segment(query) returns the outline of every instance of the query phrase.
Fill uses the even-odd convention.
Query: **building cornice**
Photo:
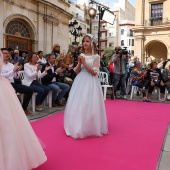
[[[167,0],[148,0],[149,3],[160,3],[165,1]]]
[[[119,24],[119,26],[135,26],[135,24],[126,23],[124,24]]]
[[[132,28],[132,31],[135,32],[141,32],[142,31],[143,32],[152,30],[155,31],[153,30],[157,31],[168,30],[170,29],[170,24],[166,25],[165,27],[165,25],[153,26],[146,27],[144,26],[140,26]]]
[[[73,17],[74,16],[65,10],[56,5],[44,0],[36,0],[36,2],[38,2],[42,4],[45,4],[51,7],[51,8],[55,9],[61,14],[63,14],[67,16],[70,21]],[[63,0],[58,0],[63,2],[65,1]],[[70,7],[70,4],[68,3],[69,6],[67,7]]]

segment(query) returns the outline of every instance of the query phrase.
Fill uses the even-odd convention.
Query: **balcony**
[[[100,27],[100,31],[108,31],[108,29],[104,27]]]
[[[100,41],[106,41],[107,39],[107,37],[100,37]]]
[[[145,24],[146,28],[148,26],[153,26],[166,25],[170,24],[170,19],[168,18],[162,18],[161,16],[159,17],[153,17],[155,18],[151,17],[149,20],[145,20]]]

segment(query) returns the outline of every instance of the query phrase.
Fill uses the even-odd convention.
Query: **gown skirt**
[[[64,114],[64,128],[67,135],[72,137],[75,138],[84,138],[90,136],[101,136],[104,134],[108,134],[108,128],[106,114],[102,91],[98,76],[92,76],[86,69],[82,69],[78,75],[76,77],[74,81],[71,89],[69,95]]]
[[[44,163],[47,159],[43,150],[36,135],[35,134],[23,110],[16,94],[13,88],[8,80],[0,75],[0,170],[30,170],[33,168],[35,168]]]

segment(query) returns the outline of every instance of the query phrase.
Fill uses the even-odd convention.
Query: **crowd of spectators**
[[[31,52],[27,54],[25,52],[21,53],[18,50],[10,48],[1,48],[2,53],[4,58],[4,62],[2,70],[2,75],[10,81],[16,93],[20,93],[24,94],[22,105],[23,109],[26,114],[32,114],[32,112],[28,111],[28,105],[34,92],[37,92],[36,99],[36,111],[42,112],[41,111],[45,110],[43,103],[50,91],[52,91],[52,107],[63,106],[63,98],[67,100],[70,88],[77,74],[74,72],[74,68],[77,64],[77,58],[80,53],[82,53],[82,47],[75,46],[70,46],[68,52],[65,54],[60,52],[60,44],[55,44],[53,48],[51,53],[45,55],[41,49],[35,53]],[[122,98],[127,99],[126,94],[130,94],[132,86],[137,86],[138,88],[136,95],[143,94],[143,101],[150,102],[151,100],[152,93],[155,87],[160,89],[160,100],[164,102],[165,88],[168,92],[167,99],[170,100],[170,61],[168,60],[164,61],[161,57],[160,62],[150,61],[150,63],[142,64],[137,57],[130,57],[127,55],[121,55],[114,53],[112,57],[108,61],[105,55],[101,56],[100,67],[100,71],[105,71],[108,75],[110,85],[113,83],[115,99],[119,90]],[[19,71],[24,70],[24,76],[23,80],[19,80]],[[121,50],[121,47],[116,47],[116,50]],[[127,93],[127,88],[129,90]]]
[[[73,71],[77,61],[78,54],[82,52],[82,48],[75,45],[74,46],[70,46],[68,52],[65,54],[60,52],[60,44],[55,44],[53,48],[51,53],[44,55],[43,50],[40,50],[36,52],[30,52],[27,54],[24,52],[21,53],[19,50],[10,48],[1,48],[2,54],[3,54],[4,62],[2,69],[2,76],[8,79],[13,87],[16,93],[20,93],[24,94],[23,102],[21,103],[24,110],[26,114],[32,114],[32,112],[28,111],[28,106],[34,92],[37,92],[36,99],[36,104],[35,102],[36,107],[35,109],[40,112],[46,109],[43,103],[51,90],[52,92],[52,107],[64,106],[63,99],[67,100],[70,88],[77,74]],[[24,77],[21,81],[19,74],[20,71],[24,71]]]
[[[108,75],[110,84],[113,84],[115,98],[119,98],[117,96],[120,92],[120,97],[127,100],[126,93],[130,96],[131,92],[132,86],[137,86],[138,88],[136,95],[138,96],[142,94],[143,96],[143,101],[147,102],[151,102],[151,97],[155,87],[159,90],[156,91],[160,91],[160,101],[164,101],[165,90],[166,88],[168,92],[167,99],[170,100],[170,60],[164,60],[162,57],[159,62],[157,61],[150,60],[150,61],[143,64],[140,62],[138,57],[132,57],[127,54],[128,55],[123,55],[119,53],[116,53],[116,51],[122,50],[119,46],[115,48],[115,52],[111,58],[108,63],[108,61],[105,55],[104,54],[101,58],[100,67],[100,71],[106,72]]]

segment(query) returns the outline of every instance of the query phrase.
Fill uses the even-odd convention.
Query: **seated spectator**
[[[14,64],[17,63],[20,57],[19,54],[19,50],[14,50],[14,59],[13,57]]]
[[[150,82],[146,74],[146,72],[143,72],[141,67],[141,63],[138,61],[136,61],[135,67],[131,72],[132,82],[132,86],[136,86],[142,88],[143,100],[144,101],[148,102],[149,101],[146,97],[146,90],[148,87]]]
[[[38,56],[38,64],[39,62],[41,66],[42,65],[46,64],[47,61],[46,60],[43,56],[43,51],[38,51],[37,58]]]
[[[3,55],[4,63],[2,69],[2,76],[8,79],[11,83],[11,84],[15,90],[15,91],[19,93],[23,93],[24,95],[24,97],[22,105],[23,109],[26,115],[27,114],[33,114],[27,110],[28,105],[32,97],[33,91],[32,89],[24,85],[20,84],[18,84],[14,83],[14,78],[17,77],[17,72],[21,70],[22,66],[19,66],[17,62],[14,66],[13,64],[9,62],[9,54],[6,48],[2,48],[1,50]]]
[[[62,101],[63,98],[66,93],[69,89],[70,88],[69,85],[66,84],[58,81],[62,74],[63,74],[64,68],[60,67],[58,67],[55,65],[54,64],[55,60],[55,56],[54,54],[50,54],[48,58],[48,62],[44,65],[42,67],[41,72],[45,72],[44,71],[46,67],[50,67],[50,68],[47,72],[47,74],[40,80],[42,80],[42,84],[48,86],[52,91],[53,107],[57,106],[55,105],[63,106]]]
[[[162,77],[164,81],[165,85],[165,87],[166,87],[168,92],[167,99],[170,100],[170,62],[169,60],[166,64],[164,71],[163,69]]]
[[[161,58],[159,64],[158,62],[157,68],[161,70],[163,67],[164,60],[165,59]]]
[[[14,50],[11,48],[6,49],[8,50],[9,54],[12,58],[13,60],[14,56]]]
[[[9,62],[13,64],[14,64],[14,59],[13,61],[14,55],[14,50],[11,48],[6,49],[8,50],[9,56]]]
[[[109,76],[109,72],[107,66],[108,68],[108,64],[107,64],[105,55],[103,55],[102,59],[100,61],[100,65],[101,69],[100,70],[107,73]]]
[[[155,62],[151,62],[150,67],[151,68],[147,70],[147,74],[150,81],[150,84],[148,90],[148,95],[147,97],[149,101],[155,86],[160,88],[161,97],[161,101],[164,101],[164,97],[165,89],[164,84],[162,78],[161,72],[160,69],[157,68],[157,63]]]
[[[70,47],[67,54],[65,55],[63,60],[64,64],[64,68],[66,68],[66,69],[70,74],[69,78],[70,77],[73,81],[75,79],[76,75],[76,73],[74,71],[74,67],[76,63],[74,63],[74,58],[75,48],[74,47]]]
[[[40,64],[37,64],[38,59],[36,53],[32,53],[32,52],[28,54],[28,58],[29,62],[25,64],[24,65],[24,69],[25,73],[24,78],[22,82],[25,85],[33,89],[35,93],[36,92],[37,92],[36,101],[36,111],[42,111],[44,110],[44,106],[43,108],[42,104],[48,94],[50,90],[49,88],[45,86],[40,84],[39,79],[44,77],[47,73],[47,72],[51,67],[52,66],[45,67],[43,72],[41,74],[40,67],[41,67]]]
[[[56,59],[59,55],[60,53],[60,46],[57,42],[57,44],[54,44],[52,54],[56,55],[55,56]]]

